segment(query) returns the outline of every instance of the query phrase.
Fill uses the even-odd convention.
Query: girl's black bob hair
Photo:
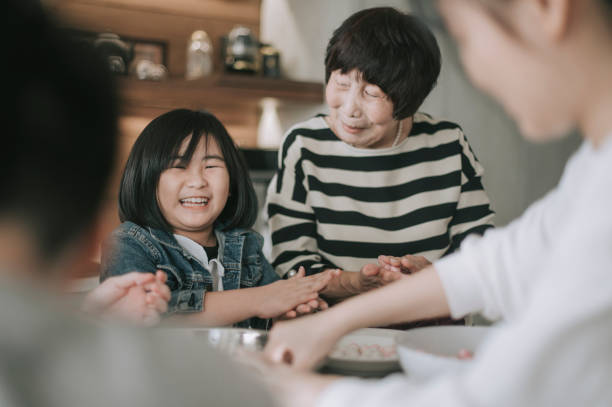
[[[344,74],[356,68],[362,75],[364,80],[380,87],[393,103],[393,117],[398,120],[413,116],[436,84],[441,68],[441,54],[435,37],[425,24],[412,15],[402,13],[391,7],[379,7],[362,10],[350,16],[335,30],[327,46],[325,61],[326,84],[334,70],[339,70]]]
[[[230,177],[230,194],[225,207],[216,222],[215,227],[220,227],[224,230],[252,227],[257,217],[257,200],[245,160],[221,122],[211,113],[204,111],[196,111],[185,109],[176,109],[161,115],[149,123],[141,133],[132,148],[122,176],[119,193],[119,215],[121,222],[130,221],[144,227],[151,227],[172,233],[172,228],[162,214],[157,199],[157,189],[161,173],[170,167],[174,158],[178,155],[181,145],[186,138],[191,137],[183,158],[185,162],[189,162],[201,138],[205,137],[208,144],[210,136],[216,141],[223,155]]]

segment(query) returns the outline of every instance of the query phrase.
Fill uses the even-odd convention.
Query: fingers
[[[165,283],[167,280],[167,274],[163,271],[158,269],[155,275],[156,279],[161,283]]]
[[[331,269],[327,270],[327,272],[330,276],[330,282],[332,279],[339,278],[340,278],[341,274],[342,274],[343,270],[339,268],[335,269]]]
[[[297,312],[302,315],[313,313],[319,310],[327,309],[328,307],[327,303],[323,300],[319,298],[316,298],[311,300],[304,304],[301,304],[296,307]]]
[[[378,256],[378,261],[381,266],[382,267],[386,270],[393,271],[400,271],[401,263],[400,259],[396,257],[383,255],[379,255],[381,256]]]
[[[386,284],[397,280],[401,278],[402,277],[402,273],[401,272],[393,271],[384,271],[381,277],[384,284]]]
[[[406,255],[401,258],[401,264],[402,272],[407,273],[411,273],[418,270],[416,267],[415,256]]]
[[[402,272],[413,273],[421,270],[431,264],[424,256],[418,256],[406,255],[401,258],[401,262]]]
[[[302,315],[311,313],[312,311],[312,310],[309,304],[299,304],[296,308],[297,313]]]
[[[163,284],[158,281],[155,281],[150,283],[143,286],[144,290],[147,292],[153,292],[166,301],[169,301],[171,297],[171,292],[169,288],[165,283]]]
[[[313,310],[318,309],[319,305],[319,303],[318,299],[314,299],[310,301],[306,304]]]
[[[160,313],[164,313],[167,311],[168,305],[167,301],[157,295],[153,293],[147,293],[145,301],[146,301],[148,307],[156,310]]]
[[[170,301],[171,297],[171,293],[170,288],[166,285],[165,284],[161,286],[157,286],[159,291],[158,292],[158,293],[162,299],[163,298],[166,302]]]
[[[304,277],[306,275],[305,268],[302,266],[300,266],[297,273],[294,277]]]
[[[140,285],[145,284],[154,280],[155,276],[152,274],[145,272],[139,272],[135,271],[120,275],[111,277],[106,281],[111,281],[115,286],[121,288],[126,289],[134,285]]]
[[[294,310],[290,310],[285,313],[285,318],[290,319],[296,318],[297,316],[297,312]]]
[[[375,264],[365,264],[360,271],[363,276],[369,277],[376,276],[380,271],[381,267]]]
[[[332,272],[326,271],[327,272],[318,273],[311,276],[305,277],[303,281],[308,290],[318,293],[320,291],[327,285],[332,278],[333,274]]]
[[[424,256],[406,255],[399,257],[382,255],[378,257],[378,261],[381,267],[385,270],[408,274],[416,272],[432,264]]]
[[[287,317],[290,312],[293,312],[291,318],[295,318],[299,315],[304,315],[308,314],[313,313],[319,310],[324,310],[329,307],[327,303],[323,300],[319,298],[315,298],[304,303],[297,305],[294,310],[288,312],[284,315]]]

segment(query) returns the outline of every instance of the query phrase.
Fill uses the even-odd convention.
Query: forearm
[[[325,326],[336,326],[345,333],[359,328],[392,324],[448,316],[450,312],[443,288],[434,267],[430,267],[420,272],[404,277],[398,281],[349,299],[333,307],[321,315],[322,318],[327,318],[329,323]]]
[[[204,295],[203,308],[201,312],[185,313],[176,313],[167,318],[168,322],[173,323],[202,326],[218,326],[229,325],[257,316],[259,311],[257,302],[258,292],[263,287],[253,287],[217,292],[208,292]]]

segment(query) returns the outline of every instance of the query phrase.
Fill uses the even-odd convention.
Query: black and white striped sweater
[[[309,275],[330,267],[357,272],[364,264],[375,262],[379,254],[400,256],[406,254],[422,255],[432,261],[456,249],[467,234],[482,233],[492,226],[493,212],[481,182],[483,170],[472,151],[460,127],[452,122],[436,120],[423,113],[416,113],[410,135],[395,147],[380,149],[363,149],[355,148],[339,140],[321,115],[292,127],[286,135],[279,151],[277,172],[269,186],[266,205],[272,244],[272,262],[279,276],[303,264]]]

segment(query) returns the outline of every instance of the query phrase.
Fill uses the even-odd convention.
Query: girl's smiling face
[[[214,245],[214,222],[222,212],[228,199],[230,188],[230,177],[224,158],[214,137],[208,137],[202,136],[189,162],[185,163],[181,160],[189,144],[191,137],[187,137],[182,143],[177,157],[174,157],[170,167],[161,173],[157,189],[157,200],[163,216],[173,229],[174,233],[185,236],[203,245]]]

